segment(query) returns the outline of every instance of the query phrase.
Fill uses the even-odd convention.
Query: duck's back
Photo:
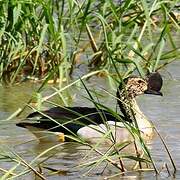
[[[116,120],[114,116],[105,110],[93,108],[85,107],[54,107],[41,113],[39,112],[34,112],[28,115],[26,119],[25,120],[18,123],[17,124],[18,126],[23,127],[31,126],[58,132],[68,133],[72,132],[76,133],[79,129],[85,126],[93,124],[94,125],[98,125],[103,123],[106,121],[114,121]]]

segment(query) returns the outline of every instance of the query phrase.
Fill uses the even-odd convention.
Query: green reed
[[[97,69],[105,69],[109,72],[113,72],[112,59],[114,60],[120,72],[126,76],[137,69],[142,76],[148,71],[156,70],[173,61],[171,57],[175,59],[179,58],[179,47],[173,39],[173,32],[179,31],[178,15],[175,14],[178,9],[177,1],[161,1],[155,0],[150,3],[144,0],[138,1],[132,0],[115,2],[111,0],[98,2],[94,0],[76,1],[77,0],[61,1],[39,0],[41,1],[32,0],[20,1],[13,0],[9,1],[1,1],[0,11],[0,20],[1,18],[0,28],[1,82],[11,83],[20,82],[29,79],[44,79],[48,75],[49,71],[53,72],[53,78],[55,81],[64,79],[68,80],[69,76],[72,72],[77,70],[77,65],[84,63],[90,67],[90,71]],[[171,46],[168,51],[165,48],[165,43],[168,41]]]

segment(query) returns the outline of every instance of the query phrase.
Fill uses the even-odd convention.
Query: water
[[[178,169],[180,165],[180,135],[179,131],[180,127],[180,119],[179,121],[180,113],[180,74],[179,70],[180,64],[179,62],[174,62],[167,67],[166,70],[161,72],[164,79],[164,85],[162,91],[164,95],[163,97],[151,96],[142,96],[138,98],[138,102],[141,108],[145,113],[153,122],[164,139],[171,153]],[[33,91],[37,89],[37,85],[29,84],[24,83],[13,87],[0,87],[0,126],[0,143],[1,153],[10,154],[13,150],[29,163],[41,153],[45,150],[55,145],[50,143],[43,143],[39,144],[31,133],[25,129],[19,128],[14,125],[16,120],[5,121],[5,119],[20,107],[23,107],[28,101],[31,96]],[[58,147],[44,155],[37,161],[40,162],[54,154],[54,155],[43,163],[43,172],[46,177],[51,180],[56,179],[103,179],[104,177],[111,176],[119,171],[111,165],[105,171],[103,175],[99,175],[103,170],[103,166],[98,166],[87,175],[83,177],[83,174],[88,170],[82,167],[78,167],[79,163],[83,161],[84,156],[87,155],[88,151],[86,147],[71,143],[63,145],[57,145]],[[162,144],[157,136],[149,144],[152,154],[158,168],[159,170],[166,161],[170,169],[172,169],[171,164]],[[150,172],[140,173],[136,172],[127,173],[125,177],[121,176],[115,177],[112,179],[155,179],[154,172]],[[106,80],[100,78],[95,81],[90,79],[88,83],[97,87],[97,88],[100,93],[101,87],[107,87],[107,83]],[[74,105],[83,105],[85,104],[91,106],[92,104],[83,98],[81,94],[77,94],[74,98]],[[16,164],[1,158],[0,163],[0,168],[7,169],[7,170],[11,168]],[[102,100],[107,106],[112,104],[112,98],[105,97],[101,97]],[[31,173],[17,179],[33,179],[35,174]],[[49,167],[55,170],[59,170],[59,174],[54,174],[46,168],[50,168]],[[167,173],[165,171],[158,179],[167,177]],[[180,179],[180,175],[178,171],[176,174],[176,179]],[[90,154],[88,159],[94,158],[92,154]],[[167,73],[167,72],[171,72],[171,76]],[[22,171],[22,167],[17,170]],[[115,108],[115,103],[113,99],[114,106]],[[45,93],[51,93],[50,91]]]

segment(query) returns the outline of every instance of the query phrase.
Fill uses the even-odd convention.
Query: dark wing
[[[31,114],[27,116],[26,120],[23,121],[18,123],[17,126],[24,127],[28,126],[28,125],[44,129],[48,129],[48,130],[66,133],[72,132],[76,133],[81,127],[88,125],[93,124],[97,125],[102,123],[105,121],[114,121],[116,120],[114,116],[108,112],[104,110],[100,109],[85,107],[54,107],[41,113],[37,112],[31,113]]]

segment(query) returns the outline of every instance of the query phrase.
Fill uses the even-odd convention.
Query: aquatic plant
[[[1,1],[0,26],[0,57],[1,55],[0,68],[1,82],[12,83],[24,81],[28,79],[37,81],[45,79],[50,73],[52,78],[55,82],[58,80],[68,80],[70,75],[78,69],[79,65],[84,63],[89,67],[89,71],[103,69],[110,73],[114,72],[113,64],[115,63],[120,73],[127,75],[136,70],[143,76],[148,71],[156,70],[173,61],[179,57],[179,48],[176,44],[173,35],[179,28],[178,1],[154,1],[148,2],[144,0],[140,1],[133,0],[123,1],[99,1],[91,0],[81,1],[71,0],[67,1],[33,0],[20,1],[12,0],[10,1]],[[165,47],[167,41],[170,46],[168,50]]]

